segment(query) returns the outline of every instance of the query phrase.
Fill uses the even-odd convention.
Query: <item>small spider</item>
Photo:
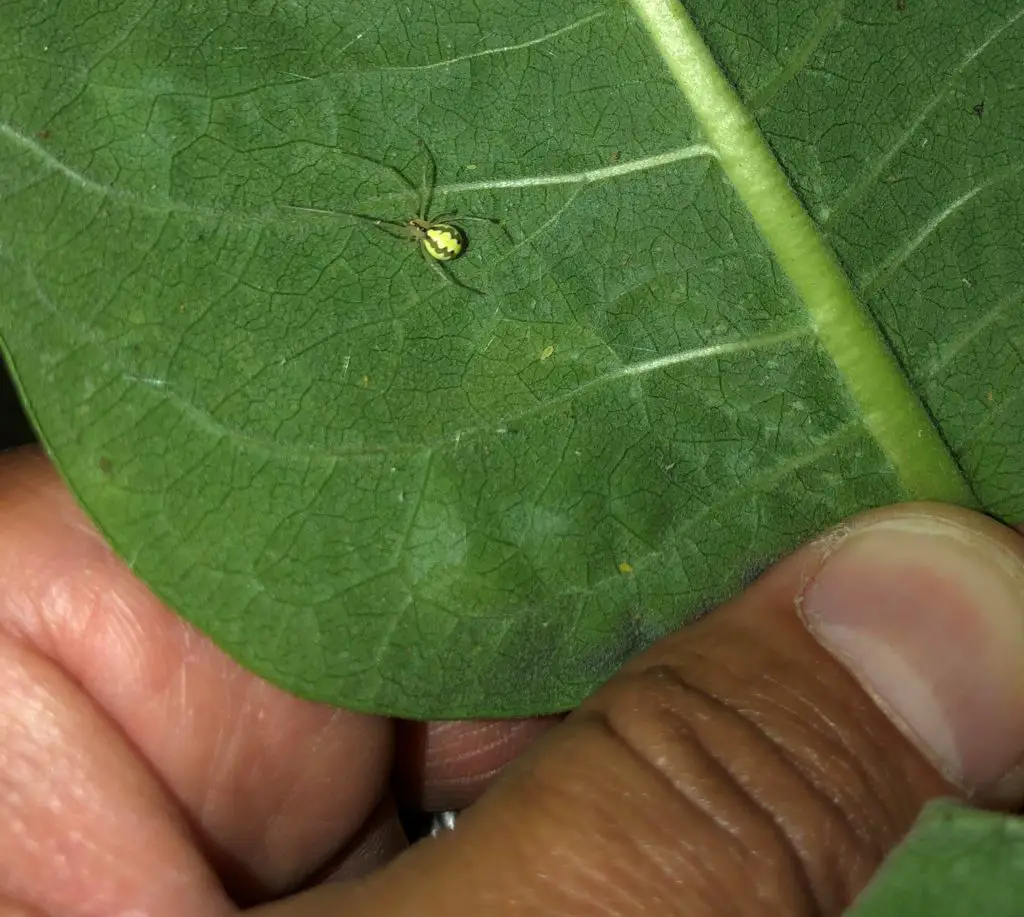
[[[308,208],[295,208],[309,212],[329,214],[340,213],[367,221],[390,236],[411,242],[416,245],[426,261],[445,281],[474,294],[483,295],[481,291],[464,284],[452,275],[446,264],[459,258],[466,252],[469,243],[467,234],[456,221],[479,221],[501,227],[500,219],[468,215],[457,215],[455,211],[428,218],[436,181],[436,161],[426,145],[421,139],[424,155],[424,162],[421,187],[416,189],[403,174],[394,170],[405,185],[417,195],[418,203],[417,215],[404,221],[396,221],[351,211],[333,211]]]

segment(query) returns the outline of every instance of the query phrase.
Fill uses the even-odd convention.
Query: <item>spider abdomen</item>
[[[424,252],[431,258],[437,261],[451,261],[456,259],[464,253],[467,243],[467,238],[462,229],[455,225],[443,222],[423,222],[415,227],[421,234],[421,242]]]

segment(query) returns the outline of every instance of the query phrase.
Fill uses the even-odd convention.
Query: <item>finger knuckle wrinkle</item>
[[[707,844],[718,844],[730,859],[743,861],[758,895],[770,888],[773,899],[780,894],[793,914],[814,914],[844,905],[848,897],[843,864],[820,857],[822,844],[843,852],[857,848],[858,840],[845,813],[819,784],[813,769],[801,758],[801,750],[790,748],[745,709],[740,700],[725,698],[687,681],[681,673],[667,666],[655,666],[628,677],[606,709],[605,724],[611,734],[663,788],[688,834],[696,829],[708,835]]]

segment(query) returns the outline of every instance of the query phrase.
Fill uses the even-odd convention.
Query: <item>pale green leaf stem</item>
[[[896,469],[906,490],[915,498],[976,505],[977,500],[920,401],[887,346],[871,316],[865,311],[838,261],[794,191],[752,117],[716,61],[690,16],[678,0],[630,0],[699,122],[722,167],[808,309],[822,344],[844,379],[863,416],[863,422]]]

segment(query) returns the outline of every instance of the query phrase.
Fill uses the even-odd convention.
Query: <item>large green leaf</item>
[[[861,508],[912,497],[978,503],[1005,520],[1023,519],[1024,82],[1019,75],[1024,13],[1016,3],[699,0],[683,8],[667,0],[520,0],[225,2],[7,0],[0,15],[0,271],[0,337],[42,438],[86,508],[142,578],[244,663],[292,691],[361,709],[424,716],[519,714],[570,707],[630,654],[738,588],[756,570],[812,533]],[[443,280],[409,244],[342,210],[400,220],[412,216],[428,150],[438,162],[433,208],[502,219],[503,226],[466,222],[471,247],[451,276],[482,296]]]

